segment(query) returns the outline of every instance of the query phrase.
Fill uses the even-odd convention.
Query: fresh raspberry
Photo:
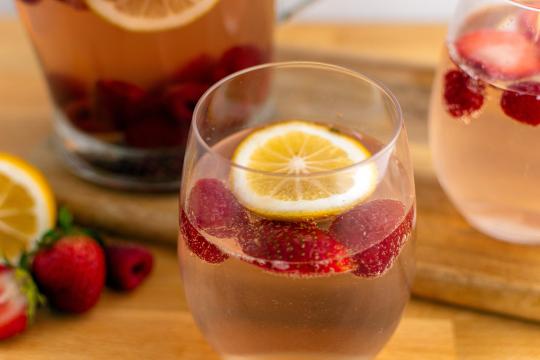
[[[106,133],[115,131],[115,126],[104,118],[96,118],[92,110],[90,103],[87,99],[82,99],[80,100],[75,100],[69,103],[64,107],[64,111],[67,117],[76,128],[89,133]]]
[[[130,291],[139,286],[151,272],[153,267],[153,256],[148,250],[141,246],[129,245],[110,245],[105,247],[106,260],[107,264],[107,284],[111,287],[119,290]]]
[[[186,214],[183,210],[181,210],[180,221],[180,231],[188,248],[201,259],[209,263],[216,264],[222,263],[230,257],[213,244],[207,241],[197,230],[191,223]]]
[[[125,141],[128,146],[144,149],[152,149],[178,147],[184,147],[187,140],[188,131],[183,127],[176,124],[166,117],[158,115],[151,116],[129,123],[125,130]]]
[[[447,112],[454,117],[459,118],[470,115],[479,110],[483,106],[484,100],[485,85],[479,80],[474,79],[461,70],[451,70],[446,73],[444,80],[444,98]]]
[[[212,74],[216,65],[216,61],[209,55],[205,54],[201,54],[188,62],[177,71],[172,77],[172,82],[176,83],[193,82],[197,83],[208,84],[212,83]]]
[[[194,110],[199,100],[206,91],[208,90],[209,86],[203,83],[190,82],[180,84],[171,86],[166,89],[164,96],[170,112],[178,123],[180,125],[182,125],[189,129],[192,119]]]
[[[224,53],[218,62],[214,71],[213,80],[218,81],[227,76],[241,70],[264,63],[264,57],[261,51],[257,47],[249,45],[243,46],[236,46],[229,49]]]
[[[537,126],[540,125],[540,82],[523,82],[512,85],[504,92],[501,98],[501,106],[506,115],[522,123],[533,126]]]
[[[262,220],[249,228],[245,228],[239,238],[239,242],[245,254],[253,258],[252,263],[267,270],[278,273],[298,275],[311,275],[346,272],[352,269],[350,260],[347,256],[346,248],[325,231],[318,229],[315,223],[305,222],[289,222]]]
[[[353,274],[364,277],[377,277],[385,273],[392,265],[412,230],[414,219],[414,206],[405,217],[405,207],[401,202],[393,200],[376,200],[358,206],[352,210],[336,218],[330,228],[330,233],[352,252],[358,254],[352,257],[357,267]]]
[[[95,91],[95,115],[103,121],[115,124],[118,129],[123,129],[129,124],[137,120],[139,116],[139,109],[143,100],[145,99],[146,93],[143,89],[133,84],[121,81],[113,80],[100,80],[96,82]]]
[[[219,179],[200,179],[192,189],[188,201],[188,212],[194,221],[195,226],[213,236],[225,238],[237,236],[248,221],[246,212],[233,195]]]
[[[98,301],[103,289],[105,280],[105,258],[103,250],[97,242],[86,236],[66,236],[55,242],[52,246],[41,249],[37,252],[32,264],[32,272],[40,289],[53,307],[61,311],[73,313],[82,313],[92,308]]]
[[[12,268],[0,263],[0,341],[6,339],[13,337],[25,331],[31,321],[37,305],[38,294],[37,289],[30,275],[25,270]]]
[[[58,105],[64,106],[69,103],[87,98],[88,94],[86,89],[83,83],[76,79],[67,75],[56,73],[51,73],[46,76],[52,96]]]
[[[470,66],[476,67],[478,71],[486,73],[489,78],[507,80],[523,78],[534,74],[540,72],[540,54],[538,48],[523,34],[516,32],[488,29],[482,29],[462,35],[456,42],[455,47],[460,57]]]

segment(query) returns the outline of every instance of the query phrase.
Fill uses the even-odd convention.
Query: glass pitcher
[[[122,1],[100,0],[16,0],[18,11],[30,35],[43,69],[54,105],[55,148],[72,171],[79,176],[102,185],[137,190],[159,190],[176,189],[179,185],[183,157],[194,106],[205,91],[215,82],[239,70],[271,60],[275,10],[275,0],[178,0],[156,1],[136,0]],[[279,9],[283,18],[289,16],[309,1],[300,1]]]

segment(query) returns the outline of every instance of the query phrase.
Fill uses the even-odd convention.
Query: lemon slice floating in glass
[[[256,171],[247,171],[237,167],[231,170],[231,187],[238,200],[247,208],[265,217],[277,219],[295,219],[318,218],[339,214],[354,206],[371,195],[375,189],[377,182],[377,167],[372,164],[363,164],[352,166],[370,157],[370,153],[359,140],[336,131],[328,127],[304,121],[287,121],[274,124],[255,131],[246,137],[237,148],[231,160],[236,164]]]
[[[96,13],[106,20],[122,28],[132,31],[157,31],[166,30],[188,24],[192,22],[213,8],[219,0],[87,0],[87,5]]]
[[[4,255],[9,259],[16,259],[22,251],[31,249],[42,234],[54,225],[56,211],[54,197],[50,187],[41,173],[23,160],[4,153],[0,153],[0,256]]]

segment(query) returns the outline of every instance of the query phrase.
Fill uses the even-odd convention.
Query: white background
[[[322,21],[362,21],[381,22],[388,21],[411,22],[445,22],[450,16],[457,0],[320,0],[315,4],[308,8],[299,18],[299,20]],[[0,0],[0,14],[14,14],[13,5],[13,0]],[[294,0],[282,0],[286,2]]]

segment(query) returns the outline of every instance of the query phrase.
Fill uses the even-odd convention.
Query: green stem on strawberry
[[[86,235],[97,241],[102,247],[106,246],[104,240],[96,230],[79,227],[74,224],[74,218],[71,212],[65,207],[60,207],[58,214],[58,219],[56,227],[46,232],[38,242],[37,249],[30,253],[31,255],[35,255],[35,253],[41,249],[48,248],[50,247],[60,239],[66,236]]]
[[[3,260],[1,266],[8,269],[13,272],[20,292],[24,295],[27,303],[26,312],[28,323],[32,323],[35,317],[36,310],[38,307],[46,304],[46,299],[44,296],[39,290],[31,274],[27,261],[28,257],[28,253],[24,252],[18,265],[14,265],[3,253],[1,256]],[[22,268],[21,263],[26,266]]]
[[[41,294],[29,271],[25,269],[19,267],[15,269],[15,276],[20,287],[20,291],[24,294],[26,298],[28,303],[27,310],[27,314],[29,322],[33,322],[35,315],[37,307],[41,306],[46,304],[46,299],[43,294]]]

